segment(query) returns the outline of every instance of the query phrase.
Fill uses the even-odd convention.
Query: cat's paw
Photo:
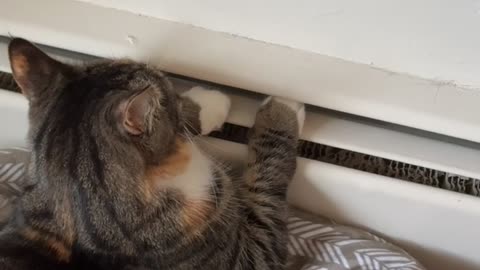
[[[305,120],[305,105],[302,103],[295,101],[283,98],[269,96],[271,97],[266,98],[262,103],[262,107],[269,103],[275,103],[284,105],[293,111],[296,115],[298,126],[298,130],[300,134],[303,129],[303,128]]]
[[[200,125],[201,129],[201,134],[204,135],[208,134],[213,131],[220,129],[226,120],[231,106],[231,102],[229,97],[223,93],[219,91],[215,90],[209,90],[199,86],[195,86],[182,95],[189,98],[200,107],[199,116]]]

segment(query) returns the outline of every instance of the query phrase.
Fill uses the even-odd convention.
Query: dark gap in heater
[[[314,160],[371,173],[435,187],[472,195],[476,196],[480,196],[480,180],[456,175],[446,172],[397,161],[352,151],[308,141],[302,140],[299,142],[298,155],[301,157]],[[221,131],[213,132],[210,136],[216,138],[235,142],[245,144],[247,141],[248,128],[242,126],[226,123]]]

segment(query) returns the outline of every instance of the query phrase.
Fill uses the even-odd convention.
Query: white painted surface
[[[480,24],[480,0],[397,0],[393,1],[377,0],[248,0],[244,1],[226,0],[209,0],[205,1],[185,0],[83,0],[88,2],[150,16],[194,25],[217,31],[224,32],[331,56],[359,63],[369,64],[389,70],[442,81],[454,81],[459,84],[480,88],[480,36],[477,31]]]
[[[127,56],[155,64],[168,71],[272,95],[281,96],[328,108],[470,140],[480,142],[480,91],[472,91],[453,86],[379,70],[365,65],[356,64],[314,53],[277,46],[185,25],[100,7],[80,2],[56,0],[31,1],[25,0],[0,0],[0,35],[22,36],[44,44],[105,57]]]
[[[27,115],[28,103],[27,99],[22,95],[0,89],[0,148],[13,147],[24,147],[27,145],[25,140],[28,129]]]
[[[427,269],[444,270],[460,269],[465,270],[475,270],[480,268],[480,259],[478,255],[478,244],[480,240],[476,224],[480,224],[480,200],[475,197],[388,178],[306,159],[299,159],[298,171],[290,188],[289,199],[291,203],[319,214],[333,218],[340,222],[363,227],[383,235],[406,249],[426,265]],[[11,125],[8,133],[0,131],[0,147],[15,146],[24,146],[23,139],[26,133],[26,117],[27,111],[26,100],[18,94],[0,91],[0,123]],[[245,160],[246,146],[215,139],[207,139],[209,143],[204,144],[222,160],[230,160],[237,162]]]

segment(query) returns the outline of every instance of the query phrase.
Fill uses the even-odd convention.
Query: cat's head
[[[141,158],[148,162],[156,163],[164,156],[171,152],[178,138],[184,135],[187,119],[192,113],[191,107],[185,114],[184,103],[179,95],[173,91],[170,83],[162,72],[145,64],[124,60],[104,60],[81,66],[74,66],[60,62],[50,57],[28,41],[21,39],[13,39],[9,47],[9,54],[13,75],[23,94],[28,98],[30,106],[29,111],[30,128],[29,137],[34,151],[45,153],[45,159],[53,159],[57,156],[78,154],[79,147],[95,147],[88,143],[93,140],[96,145],[101,145],[103,150],[116,151],[120,154],[134,152],[131,158]],[[69,146],[75,150],[68,150]]]

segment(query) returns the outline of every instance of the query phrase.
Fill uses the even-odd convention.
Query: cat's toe
[[[273,97],[271,96],[267,98],[262,102],[262,107],[270,102],[278,103],[282,104],[286,106],[295,112],[296,114],[298,125],[299,132],[301,132],[302,131],[305,120],[305,106],[303,103],[288,99],[277,97]]]
[[[223,93],[217,90],[211,90],[198,86],[196,86],[184,93],[183,95],[188,97],[200,107],[199,117],[201,129],[201,134],[205,135],[215,130],[220,129],[226,120],[228,116],[230,110],[231,104],[230,98]]]

